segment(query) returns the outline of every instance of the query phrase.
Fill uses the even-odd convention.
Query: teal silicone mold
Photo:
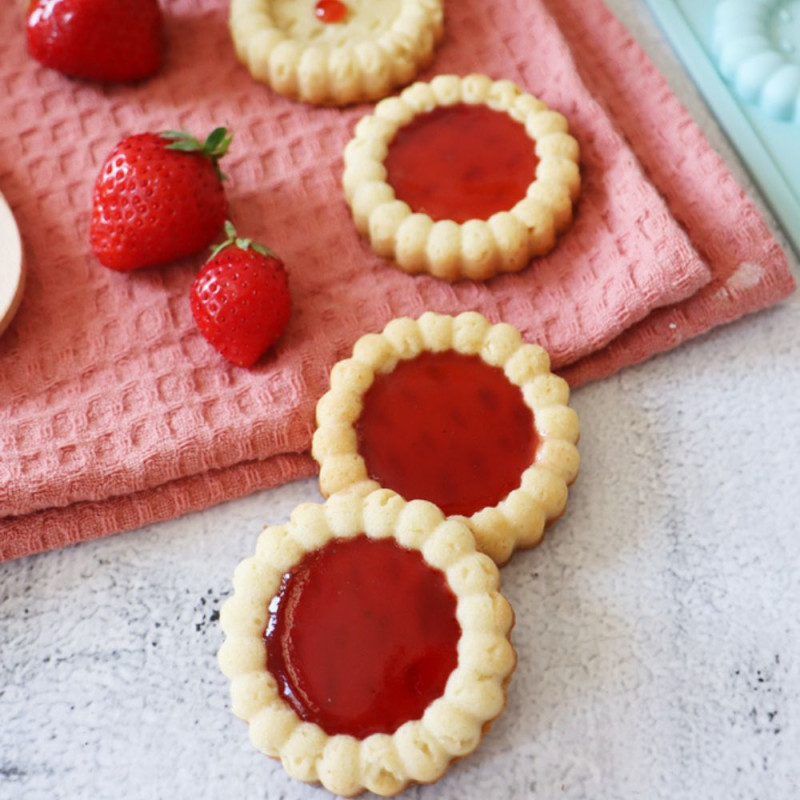
[[[800,0],[724,0],[716,6],[715,23],[712,38],[712,47],[721,73],[731,84],[742,100],[757,107],[771,117],[800,124]]]
[[[788,88],[770,90],[770,115],[763,107],[747,101],[723,74],[718,66],[722,51],[717,41],[720,15],[729,17],[722,40],[729,34],[739,39],[754,37],[761,48],[767,40],[771,51],[779,53],[786,63],[800,63],[800,43],[793,45],[792,40],[800,25],[800,0],[725,0],[716,4],[708,0],[646,0],[653,15],[744,163],[796,251],[800,255],[800,137],[796,104],[789,121],[785,118],[789,113]],[[757,89],[759,99],[765,94],[765,88]],[[735,56],[727,55],[732,64]],[[724,5],[731,10],[718,10]]]

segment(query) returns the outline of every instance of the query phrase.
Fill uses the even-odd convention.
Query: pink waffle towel
[[[515,81],[566,115],[582,149],[583,188],[574,225],[551,255],[518,274],[481,283],[444,284],[429,277],[409,277],[383,264],[355,233],[339,189],[342,150],[365,107],[342,110],[307,107],[277,96],[237,65],[227,31],[225,0],[176,0],[168,9],[168,56],[161,75],[139,86],[105,87],[73,81],[37,65],[25,53],[22,20],[16,3],[0,8],[0,35],[6,49],[0,69],[0,127],[4,140],[0,184],[25,239],[29,278],[23,305],[0,345],[0,560],[145,525],[314,472],[308,452],[316,400],[326,389],[329,369],[363,332],[378,330],[393,316],[474,309],[516,325],[528,340],[542,343],[573,385],[604,376],[747,312],[774,303],[795,288],[783,254],[755,209],[639,47],[599,0],[448,0],[446,7],[446,37],[428,74],[481,72]],[[132,275],[109,272],[93,259],[87,241],[92,187],[102,161],[120,138],[134,132],[183,128],[203,135],[220,123],[234,130],[234,144],[224,163],[231,214],[241,233],[269,243],[287,262],[296,310],[279,346],[250,371],[229,366],[202,339],[191,318],[187,293],[202,257]]]

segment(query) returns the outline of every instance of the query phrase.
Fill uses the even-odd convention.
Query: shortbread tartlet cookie
[[[476,550],[471,532],[456,520],[447,520],[437,506],[420,500],[408,503],[388,489],[369,493],[343,492],[322,503],[303,503],[294,510],[287,525],[267,527],[258,539],[255,555],[240,563],[233,576],[234,593],[221,608],[221,624],[226,638],[217,656],[221,669],[231,680],[232,712],[248,723],[251,742],[263,753],[280,759],[288,773],[301,781],[319,782],[336,795],[352,796],[366,790],[389,797],[411,784],[437,781],[453,760],[472,752],[506,703],[506,688],[517,661],[510,637],[514,612],[500,592],[497,565]]]
[[[443,33],[443,0],[232,0],[229,25],[238,58],[247,67],[254,78],[267,84],[281,94],[313,104],[340,105],[379,99],[413,80],[417,73],[433,59],[435,48]]]
[[[568,406],[569,388],[565,380],[551,373],[548,353],[539,345],[524,343],[517,329],[505,323],[493,324],[476,312],[466,312],[454,317],[426,311],[418,320],[400,318],[390,321],[380,334],[365,334],[354,345],[352,356],[333,365],[329,391],[319,399],[316,412],[317,426],[312,442],[312,454],[320,466],[320,487],[323,495],[361,486],[365,490],[379,486],[396,492],[407,500],[420,499],[435,503],[445,514],[466,523],[476,537],[478,549],[502,565],[516,548],[529,548],[539,543],[546,526],[564,512],[569,486],[577,475],[579,422],[576,412]]]
[[[375,252],[408,273],[427,273],[449,281],[461,279],[483,280],[499,273],[520,271],[533,257],[547,254],[555,245],[557,236],[571,226],[574,202],[580,191],[579,145],[569,133],[566,118],[512,82],[475,74],[464,77],[440,74],[429,82],[416,82],[396,96],[379,101],[373,113],[361,119],[344,151],[343,190],[358,232],[366,236]]]

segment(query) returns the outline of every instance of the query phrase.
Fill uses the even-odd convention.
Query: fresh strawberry
[[[27,46],[30,54],[44,65],[70,76],[91,80],[128,82],[144,79],[156,73],[161,66],[163,43],[163,19],[158,0],[31,0],[26,17]]]
[[[291,314],[291,301],[286,270],[282,262],[268,249],[247,239],[238,238],[234,226],[226,221],[225,230],[228,238],[213,251],[211,257],[198,274],[191,288],[190,298],[192,313],[200,331],[213,347],[232,363],[239,366],[251,366],[280,337],[287,325]]]
[[[215,128],[203,144],[186,132],[144,133],[127,137],[119,143],[106,160],[95,185],[90,230],[91,247],[100,262],[111,269],[125,271],[166,263],[194,254],[208,247],[222,230],[228,211],[218,161],[227,152],[232,136],[223,128]]]

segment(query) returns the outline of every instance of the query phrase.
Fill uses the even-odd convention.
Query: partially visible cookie
[[[454,317],[426,311],[418,320],[399,318],[388,323],[381,334],[366,334],[355,343],[352,356],[333,366],[329,391],[318,401],[312,454],[320,466],[320,487],[324,496],[353,487],[393,489],[407,500],[420,499],[435,503],[445,514],[465,522],[476,537],[478,549],[502,565],[516,548],[532,547],[540,541],[545,527],[564,511],[570,485],[577,475],[579,422],[576,412],[568,406],[569,388],[565,380],[551,373],[548,354],[539,345],[524,343],[518,331],[504,322],[493,325],[477,312],[466,312]]]
[[[340,105],[379,99],[413,80],[419,70],[432,61],[435,48],[443,32],[443,0],[232,0],[229,25],[238,57],[256,79],[265,83],[281,94],[313,104]]]
[[[339,493],[322,504],[306,503],[295,508],[287,525],[267,527],[258,539],[255,555],[242,561],[233,574],[234,593],[221,609],[221,624],[226,638],[218,654],[219,667],[231,680],[232,711],[248,723],[251,741],[263,753],[280,759],[289,774],[302,781],[319,782],[336,794],[350,796],[369,790],[388,797],[412,784],[438,781],[452,761],[474,751],[488,727],[506,706],[506,689],[517,660],[510,638],[514,612],[499,591],[499,570],[489,558],[477,552],[469,530],[426,501],[406,502],[388,489],[370,493]]]
[[[556,238],[572,224],[574,202],[580,191],[579,144],[568,132],[567,119],[513,83],[475,74],[464,77],[440,74],[429,82],[416,82],[394,97],[381,100],[371,114],[360,120],[344,152],[343,190],[358,231],[367,236],[374,251],[408,273],[427,273],[446,280],[471,279],[482,280],[503,272],[523,270],[532,257],[544,255],[555,246]]]

